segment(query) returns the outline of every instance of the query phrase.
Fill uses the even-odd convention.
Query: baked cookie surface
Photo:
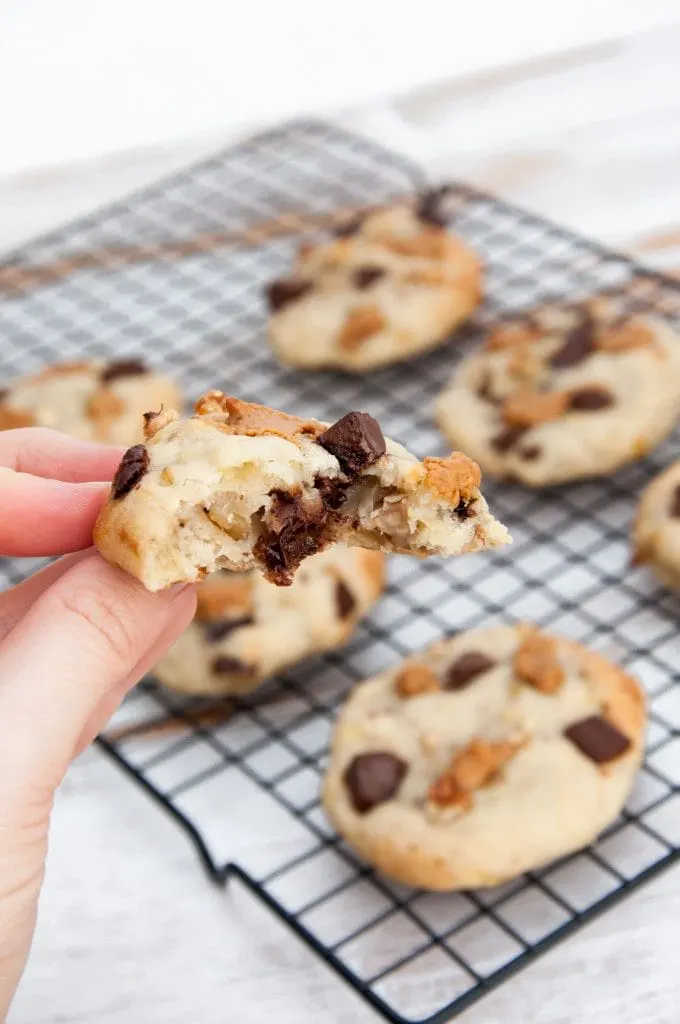
[[[549,636],[530,626],[481,628],[438,643],[421,654],[355,687],[337,721],[323,793],[324,807],[341,834],[370,863],[401,882],[436,890],[492,886],[587,845],[618,815],[630,789],[643,752],[644,700],[639,685],[616,666],[573,641]]]
[[[240,574],[225,572],[209,577],[198,587],[198,608],[195,620],[154,668],[154,673],[163,684],[186,693],[211,695],[249,692],[273,674],[309,656],[338,647],[346,641],[357,623],[379,597],[384,584],[384,554],[336,545],[307,559],[299,569],[290,587],[276,587],[256,571]]]
[[[644,491],[639,503],[632,536],[635,564],[648,564],[665,584],[674,588],[680,588],[680,461],[673,464],[651,481]]]
[[[182,400],[178,387],[170,378],[154,373],[140,359],[98,360],[76,363],[55,364],[34,375],[15,380],[0,392],[0,430],[28,426],[47,427],[84,440],[117,445],[129,445],[143,438],[143,415],[150,409],[179,406]]]
[[[545,307],[525,319],[507,323],[494,330],[481,347],[464,359],[437,401],[437,418],[445,435],[478,462],[485,473],[514,478],[533,487],[609,473],[648,452],[669,433],[680,414],[680,337],[665,321],[644,316],[620,316],[616,301],[602,298],[577,307]]]
[[[258,568],[275,584],[289,585],[297,566],[307,557],[337,541],[353,546],[420,555],[451,555],[507,544],[507,530],[493,518],[479,489],[480,475],[477,466],[460,453],[419,461],[397,443],[384,438],[377,422],[366,413],[351,412],[330,427],[212,392],[199,400],[195,416],[181,422],[171,411],[147,417],[146,444],[133,446],[124,457],[94,531],[95,543],[105,558],[138,578],[152,592],[176,582],[193,582],[220,568],[241,571]]]
[[[434,194],[422,197],[414,207],[398,206],[378,210],[347,226],[341,236],[330,241],[303,246],[291,276],[271,282],[266,293],[270,311],[269,339],[276,354],[284,363],[309,369],[331,367],[360,372],[402,361],[442,344],[452,332],[482,301],[481,263],[465,243],[448,232],[438,219]]]

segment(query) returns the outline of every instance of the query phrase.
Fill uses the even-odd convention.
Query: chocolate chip
[[[373,265],[366,265],[356,268],[353,274],[353,281],[356,287],[363,290],[367,288],[376,281],[383,277],[386,273],[385,269],[381,267]]]
[[[148,373],[148,369],[142,359],[128,359],[110,362],[103,370],[100,376],[100,380],[102,384],[108,384],[115,380],[120,378],[140,375]]]
[[[670,516],[680,518],[680,484],[675,489],[673,495],[669,512]]]
[[[345,500],[346,496],[347,484],[346,480],[341,479],[318,476],[315,481],[315,486],[325,506],[331,510],[335,510],[339,509]]]
[[[204,622],[202,623],[204,635],[207,642],[212,643],[220,642],[236,630],[242,627],[247,626],[252,624],[254,620],[251,616],[242,616],[242,617],[231,619],[223,619]]]
[[[462,499],[460,501],[453,511],[460,519],[465,519],[473,517],[475,515],[474,500],[468,500]]]
[[[448,219],[442,205],[444,199],[450,191],[450,185],[427,190],[421,193],[415,208],[416,216],[426,224],[442,228],[447,227]]]
[[[143,444],[137,444],[126,451],[112,482],[111,497],[115,500],[122,498],[134,488],[148,471],[149,465],[149,453]]]
[[[339,619],[343,620],[350,616],[356,606],[356,601],[352,592],[343,581],[339,580],[336,584],[335,595],[336,605]]]
[[[518,453],[520,457],[527,461],[533,461],[539,458],[542,453],[541,447],[537,445],[532,445],[520,449]]]
[[[478,386],[476,393],[478,397],[482,400],[495,405],[499,404],[499,400],[493,393],[491,385],[491,376],[487,373]]]
[[[500,454],[504,454],[511,450],[520,439],[526,432],[528,428],[524,426],[515,425],[507,427],[492,439],[490,443],[493,449]]]
[[[296,301],[313,288],[313,282],[303,279],[290,278],[274,280],[266,287],[266,295],[270,312],[277,312],[290,303]]]
[[[363,217],[358,215],[351,218],[334,229],[333,233],[337,238],[350,237],[356,234],[361,228],[363,221]]]
[[[569,333],[562,347],[552,356],[551,363],[554,368],[565,368],[573,366],[583,361],[593,352],[595,343],[595,324],[589,314],[584,312],[582,322]]]
[[[356,756],[349,765],[344,774],[344,781],[354,808],[357,812],[362,814],[391,799],[396,793],[407,770],[407,765],[402,759],[388,752],[373,752]]]
[[[350,412],[330,427],[318,437],[318,443],[337,458],[343,470],[350,476],[354,476],[378,460],[386,451],[385,440],[379,425],[369,414],[361,412]]]
[[[266,519],[263,532],[254,546],[254,553],[266,568],[268,578],[279,585],[288,585],[292,580],[292,574],[303,559],[319,550],[323,546],[325,529],[329,514],[318,494],[315,503],[310,497],[304,502],[301,496],[279,491],[271,493],[272,500]]]
[[[630,740],[602,716],[594,715],[572,725],[564,730],[564,735],[586,756],[598,764],[606,763],[624,754],[631,746]]]
[[[598,411],[608,407],[614,404],[613,396],[606,389],[599,387],[584,387],[571,393],[569,401],[569,408],[574,411]]]
[[[487,671],[495,666],[495,662],[480,652],[471,651],[461,656],[448,667],[445,677],[445,688],[452,690],[462,689],[470,683],[479,675]]]
[[[220,655],[213,659],[211,663],[211,669],[214,674],[219,675],[238,675],[242,677],[254,677],[255,673],[254,667],[243,662],[236,658],[224,655]]]

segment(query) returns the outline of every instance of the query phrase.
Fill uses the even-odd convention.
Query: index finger
[[[24,474],[68,482],[110,481],[115,473],[124,452],[123,448],[96,444],[72,438],[52,430],[40,427],[28,427],[0,432],[0,465]]]

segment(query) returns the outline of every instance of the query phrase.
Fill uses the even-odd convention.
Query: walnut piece
[[[422,694],[439,691],[441,687],[439,680],[429,668],[423,664],[412,662],[404,666],[395,679],[395,689],[401,697],[406,698]]]
[[[557,641],[533,629],[528,631],[514,654],[514,671],[523,681],[543,693],[552,694],[559,690],[565,679],[563,670],[557,658]]]
[[[503,765],[513,758],[523,744],[519,741],[500,741],[492,742],[476,738],[465,748],[455,754],[448,768],[431,786],[429,792],[429,799],[438,806],[458,806],[466,810],[472,805],[472,792],[492,782]]]
[[[381,311],[375,306],[364,306],[353,309],[348,315],[338,337],[338,344],[341,349],[352,350],[358,348],[366,339],[382,330],[386,325],[386,321]]]
[[[506,423],[513,426],[530,427],[559,418],[566,413],[569,407],[569,392],[538,392],[527,389],[522,389],[508,396],[503,403],[502,414]]]

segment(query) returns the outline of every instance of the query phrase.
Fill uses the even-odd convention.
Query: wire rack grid
[[[214,707],[174,696],[148,680],[137,688],[99,742],[105,751],[183,825],[215,882],[237,877],[390,1022],[445,1021],[680,855],[680,718],[678,600],[629,563],[628,530],[639,489],[677,453],[677,434],[647,459],[609,478],[535,493],[511,484],[487,486],[490,503],[515,537],[510,550],[446,562],[392,559],[387,594],[342,650],[303,663],[251,696]],[[319,214],[344,206],[378,204],[424,185],[421,172],[399,157],[334,127],[305,121],[271,131],[24,247],[10,256],[9,267],[57,266],[65,258],[95,250],[113,253],[99,265],[81,268],[0,302],[3,380],[61,358],[146,353],[154,364],[176,374],[192,397],[211,386],[330,422],[351,408],[368,409],[386,430],[420,456],[445,451],[431,417],[431,404],[457,357],[483,328],[508,313],[543,301],[613,290],[678,322],[680,287],[671,281],[551,223],[463,185],[454,186],[450,199],[455,226],[487,263],[487,300],[467,336],[407,366],[389,368],[361,378],[329,373],[304,374],[278,367],[264,342],[263,283],[288,269],[297,239],[275,237],[257,246],[224,245],[178,255],[185,241],[206,232],[237,230],[280,213]],[[333,717],[353,683],[442,635],[495,620],[510,623],[529,618],[616,658],[643,681],[651,698],[647,758],[624,812],[592,848],[495,889],[446,895],[410,890],[375,874],[333,833],[320,808],[318,794]],[[281,838],[260,855],[235,853],[240,829],[252,825]],[[114,256],[117,246],[178,243],[178,253],[129,263]],[[34,565],[3,560],[4,583],[22,578]]]

